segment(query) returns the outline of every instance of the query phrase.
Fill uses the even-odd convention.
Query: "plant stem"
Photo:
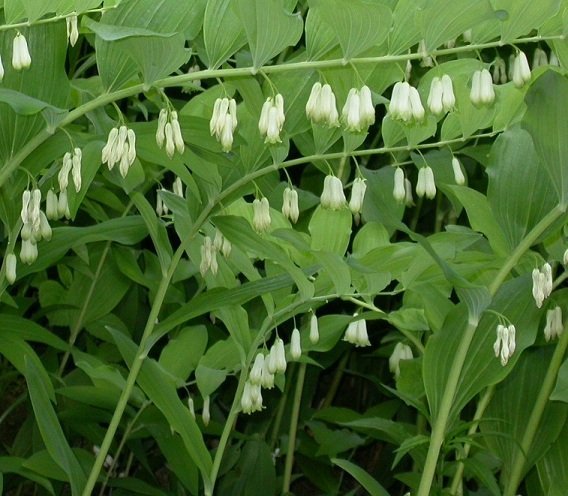
[[[284,495],[289,494],[293,465],[296,439],[298,422],[306,370],[307,367],[305,362],[301,362],[299,367],[296,382],[296,387],[290,424],[288,443],[285,465],[282,494]]]
[[[554,388],[559,370],[562,364],[568,345],[568,322],[564,327],[563,332],[557,345],[549,365],[547,372],[528,421],[527,426],[518,449],[516,450],[510,475],[507,481],[503,496],[514,496],[521,481],[523,472],[526,462],[526,454],[529,453],[550,396]]]

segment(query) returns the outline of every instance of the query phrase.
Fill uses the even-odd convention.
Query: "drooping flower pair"
[[[31,58],[26,39],[23,34],[18,32],[13,41],[12,67],[17,71],[20,71],[24,69],[28,69],[31,65]]]
[[[454,109],[456,101],[451,78],[446,73],[441,77],[433,77],[431,84],[427,103],[428,107],[433,114],[438,115],[452,111]]]
[[[67,152],[64,154],[62,166],[58,174],[58,181],[61,192],[67,189],[69,178],[69,174],[71,173],[76,193],[80,191],[82,183],[81,171],[82,165],[82,153],[81,148],[75,147],[72,152]]]
[[[270,144],[281,143],[280,132],[281,132],[285,121],[284,106],[284,101],[281,94],[277,94],[274,98],[270,97],[264,103],[262,108],[258,126],[261,136],[265,138],[265,143]]]
[[[37,243],[43,239],[49,241],[52,235],[52,231],[46,216],[41,209],[41,191],[37,188],[33,190],[25,190],[22,195],[22,207],[20,216],[23,224],[20,234],[22,241],[20,255],[20,260],[26,264],[32,264],[37,258],[38,254]]]
[[[346,130],[353,132],[360,132],[365,130],[375,122],[375,109],[372,100],[371,92],[368,86],[364,85],[361,89],[351,88],[348,94],[345,105],[342,110],[342,120],[345,126]]]
[[[368,336],[366,323],[366,319],[360,319],[350,322],[346,330],[343,340],[349,342],[357,347],[361,347],[370,346],[370,342]],[[355,313],[354,317],[358,315]]]
[[[545,263],[541,270],[535,268],[532,272],[532,279],[533,283],[532,292],[537,307],[541,308],[544,301],[551,294],[553,286],[552,271],[551,264]]]
[[[493,80],[491,75],[487,69],[483,69],[475,71],[472,78],[472,82],[470,94],[470,99],[473,104],[477,106],[486,105],[490,105],[495,99],[495,92],[493,86]]]
[[[515,339],[516,335],[516,331],[515,326],[511,324],[507,326],[499,324],[496,330],[497,337],[493,347],[494,349],[495,356],[500,358],[502,366],[506,365],[516,349],[516,343]]]
[[[389,106],[389,114],[392,119],[403,121],[404,123],[419,122],[424,120],[425,112],[417,89],[405,81],[403,82],[398,82],[394,85]]]
[[[316,124],[323,124],[332,127],[339,127],[339,115],[336,106],[336,98],[329,84],[325,84],[322,86],[320,82],[316,82],[313,86],[306,106],[306,117]]]
[[[213,137],[214,134],[216,138],[221,144],[222,149],[224,152],[228,152],[232,149],[233,139],[233,134],[237,125],[236,100],[224,97],[226,98],[217,98],[214,105],[212,116],[210,123],[210,132]]]
[[[165,150],[168,157],[172,159],[176,151],[181,155],[184,153],[185,147],[180,125],[179,123],[177,111],[166,109],[162,109],[159,114],[158,121],[158,125],[156,133],[156,142],[159,148],[163,148],[165,144]]]

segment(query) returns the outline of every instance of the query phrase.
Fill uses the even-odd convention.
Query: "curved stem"
[[[563,332],[557,345],[551,360],[545,377],[531,413],[523,436],[518,450],[516,450],[510,475],[507,481],[503,496],[514,496],[521,481],[523,472],[526,462],[526,453],[529,453],[535,437],[550,396],[554,388],[559,370],[563,362],[566,351],[568,347],[568,322],[564,327]]]
[[[301,362],[299,367],[298,374],[296,381],[296,387],[290,424],[288,443],[285,465],[282,494],[285,495],[289,493],[293,466],[297,430],[302,394],[305,378],[306,369],[307,367],[305,362]]]

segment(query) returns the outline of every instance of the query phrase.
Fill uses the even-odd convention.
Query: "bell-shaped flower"
[[[363,205],[366,189],[367,187],[365,178],[357,177],[353,182],[349,204],[350,209],[353,214],[356,215],[360,214]]]
[[[271,347],[268,358],[269,362],[268,370],[272,373],[284,373],[286,370],[286,361],[284,343],[282,339],[277,336],[275,340]]]
[[[261,384],[262,376],[264,365],[265,358],[263,353],[259,352],[256,356],[253,365],[249,374],[249,380],[251,384],[256,385]]]
[[[426,198],[431,199],[435,198],[436,194],[436,189],[434,177],[432,169],[428,166],[419,168],[417,183],[416,188],[416,192],[419,197],[423,197],[426,196]]]
[[[470,93],[470,98],[473,104],[477,106],[484,105],[490,105],[495,100],[495,94],[493,86],[493,81],[491,75],[487,69],[483,69],[474,72],[472,80],[472,85]]]
[[[282,214],[289,219],[294,223],[296,223],[299,217],[298,194],[296,190],[290,187],[286,187],[283,193],[283,197]]]
[[[260,133],[265,139],[265,143],[273,144],[281,142],[280,133],[283,127],[285,119],[283,98],[281,94],[277,94],[274,98],[270,97],[265,101],[262,108],[258,126]]]
[[[333,210],[338,210],[345,206],[346,202],[346,198],[343,190],[343,186],[340,179],[332,175],[325,176],[323,190],[320,199],[321,207]]]
[[[442,101],[443,107],[444,112],[449,112],[453,110],[455,106],[456,101],[455,96],[453,89],[453,84],[451,79],[449,75],[444,74],[441,79],[443,91]]]
[[[549,64],[548,57],[545,51],[538,47],[534,51],[533,55],[532,66],[533,70],[537,68],[542,66],[546,66]]]
[[[335,127],[339,126],[339,116],[336,105],[336,98],[329,84],[324,84],[323,86],[317,81],[313,86],[306,107],[306,117],[316,124],[324,124],[330,127]]]
[[[393,88],[389,109],[390,117],[395,120],[399,120],[408,123],[415,121],[422,121],[425,115],[424,109],[417,89],[411,86],[406,82],[397,82]]]
[[[310,328],[309,339],[312,344],[317,344],[319,340],[319,329],[317,317],[313,311],[310,318]]]
[[[28,45],[26,39],[22,34],[18,32],[13,41],[13,46],[12,65],[15,70],[18,71],[29,68],[31,64],[31,57],[29,52]]]
[[[79,35],[78,28],[78,18],[76,14],[73,14],[66,17],[67,37],[71,46],[75,46],[75,45],[78,40]]]
[[[291,335],[290,346],[290,353],[291,357],[295,360],[299,359],[302,354],[300,333],[298,329],[294,328]]]
[[[60,218],[58,212],[58,200],[57,195],[53,189],[49,189],[47,193],[46,200],[46,215],[49,220],[57,220]]]
[[[10,253],[6,256],[5,265],[5,271],[6,279],[9,284],[13,284],[18,276],[16,271],[17,267],[17,259],[15,253]]]
[[[411,349],[408,345],[398,342],[395,346],[393,351],[389,359],[389,368],[390,372],[394,374],[396,380],[399,378],[400,372],[400,361],[405,360],[409,360],[413,358],[413,354]]]
[[[456,157],[452,157],[452,167],[456,184],[461,185],[465,184],[465,177],[462,170],[460,161]]]
[[[258,232],[265,232],[269,229],[271,224],[270,209],[268,198],[264,197],[260,200],[256,198],[253,202],[253,225],[254,229]]]
[[[497,337],[493,347],[494,352],[496,357],[500,357],[501,365],[505,366],[515,350],[516,346],[515,336],[516,334],[516,330],[514,325],[505,326],[499,323],[496,330]]]
[[[531,71],[528,62],[527,58],[524,52],[519,51],[514,59],[512,79],[515,86],[519,88],[523,86],[526,83],[530,81],[531,77]]]
[[[262,410],[262,396],[261,389],[260,385],[254,385],[247,381],[246,380],[244,387],[241,399],[241,406],[242,412],[246,414],[250,414]]]
[[[353,132],[360,132],[366,129],[375,122],[375,111],[370,90],[367,86],[363,86],[360,90],[353,88],[350,89],[344,106],[342,110],[342,120],[345,126],[346,130]]]
[[[214,134],[216,138],[221,144],[223,151],[228,152],[231,150],[233,141],[233,134],[237,125],[236,102],[234,99],[230,99],[226,98],[218,98],[215,102],[211,120],[210,121],[210,132],[213,137]]]
[[[431,82],[430,89],[427,101],[427,105],[429,109],[433,114],[437,115],[442,114],[444,109],[442,101],[443,93],[443,88],[441,78],[437,77],[434,77]]]
[[[213,275],[216,275],[218,271],[217,252],[210,237],[206,236],[203,241],[201,248],[201,255],[200,272],[203,277],[210,270]]]
[[[556,305],[556,307],[547,311],[546,318],[546,324],[544,329],[544,333],[546,341],[549,341],[558,337],[563,333],[564,327],[562,319],[562,311],[560,307]]]
[[[400,203],[404,201],[406,193],[405,192],[405,178],[403,169],[400,167],[396,167],[394,175],[394,181],[393,196],[396,201]]]
[[[368,336],[366,324],[366,320],[361,319],[354,321],[350,322],[346,330],[343,340],[355,345],[357,347],[370,346],[370,342]]]
[[[507,83],[508,79],[505,60],[498,56],[493,63],[492,76],[494,84],[503,84]]]

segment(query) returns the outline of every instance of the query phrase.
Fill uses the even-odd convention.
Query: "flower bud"
[[[549,65],[554,66],[560,66],[560,63],[558,58],[555,52],[551,51],[549,59]]]
[[[112,169],[116,162],[115,155],[115,149],[118,138],[119,133],[118,128],[112,128],[108,135],[107,142],[102,150],[102,155],[101,160],[103,164],[107,163],[109,170],[113,170]]]
[[[537,67],[546,66],[549,64],[547,55],[545,51],[538,47],[534,50],[532,65],[533,70],[537,68]]]
[[[67,193],[65,189],[64,191],[60,191],[58,201],[58,217],[60,218],[64,217],[69,220],[71,216],[69,207]]]
[[[185,145],[182,134],[180,125],[178,119],[177,112],[172,110],[171,115],[171,122],[173,134],[173,138],[176,150],[179,154],[183,154],[185,150]]]
[[[503,84],[507,83],[508,79],[507,74],[505,62],[501,57],[497,57],[494,62],[492,75],[494,84],[499,84],[497,83]]]
[[[210,397],[208,394],[205,398],[204,396],[203,404],[202,417],[203,423],[206,427],[209,424],[210,420]]]
[[[77,15],[69,15],[66,19],[67,33],[67,37],[71,46],[75,46],[79,36],[78,27],[78,19]]]
[[[456,184],[461,185],[465,184],[465,177],[462,171],[460,162],[456,157],[452,157],[452,167]]]
[[[532,272],[532,279],[533,283],[532,292],[537,308],[541,308],[543,302],[545,298],[543,288],[544,280],[544,276],[539,269],[535,268]]]
[[[13,284],[17,277],[16,269],[17,267],[17,261],[15,253],[9,253],[6,257],[5,265],[6,273],[6,279],[9,284]]]
[[[40,211],[40,222],[39,233],[42,239],[47,240],[45,241],[50,241],[52,236],[52,230],[50,226],[46,216],[43,211]]]
[[[57,196],[53,189],[49,189],[47,193],[46,200],[46,215],[49,220],[59,220],[58,209],[58,201]]]
[[[425,196],[429,199],[433,199],[436,195],[436,188],[432,169],[428,166],[420,168],[418,175],[418,178],[416,188],[416,192],[419,197]]]
[[[396,201],[400,203],[405,200],[406,193],[405,192],[405,181],[404,172],[402,168],[396,167],[394,175],[394,181],[393,196]]]
[[[564,266],[568,266],[568,249],[566,249],[563,255],[563,264]]]
[[[165,148],[168,158],[172,159],[175,153],[175,144],[173,138],[173,129],[171,123],[167,122],[165,126]]]
[[[427,105],[429,109],[433,114],[438,115],[442,113],[444,108],[442,102],[443,90],[441,78],[435,77],[432,80],[428,97],[427,101]]]
[[[416,88],[409,86],[409,100],[412,113],[412,116],[414,120],[419,122],[423,120],[425,115],[425,111],[421,102],[420,96]]]
[[[449,112],[453,110],[455,106],[456,101],[455,96],[453,89],[453,84],[451,79],[449,75],[444,74],[441,79],[442,86],[443,90],[442,102],[444,111]]]
[[[520,50],[514,60],[513,67],[513,75],[512,79],[515,86],[519,88],[521,87],[531,79],[531,73],[529,65],[525,54]]]
[[[161,109],[158,118],[158,122],[156,134],[156,142],[158,147],[161,148],[163,147],[165,140],[165,127],[168,120],[168,113],[167,109]]]
[[[350,200],[349,205],[351,212],[355,215],[360,213],[362,209],[365,194],[367,186],[365,179],[359,177],[354,180],[352,187],[351,196]]]
[[[257,232],[265,232],[269,229],[271,224],[270,209],[268,200],[265,196],[261,200],[255,199],[253,202],[253,226]]]
[[[560,307],[556,305],[556,307],[547,311],[546,318],[546,325],[544,329],[544,333],[546,341],[549,341],[558,337],[562,334],[564,328],[562,320],[562,311]]]
[[[295,360],[299,359],[302,353],[301,346],[301,342],[300,333],[298,329],[294,328],[292,332],[290,344],[290,353],[291,357]]]
[[[196,419],[195,411],[194,402],[193,398],[190,396],[188,396],[188,408],[190,413],[194,420]]]
[[[31,64],[31,59],[26,39],[19,31],[13,41],[13,50],[12,65],[15,70],[18,71],[29,68]]]
[[[81,165],[82,157],[82,152],[80,148],[75,148],[73,153],[72,162],[72,177],[76,192],[80,191],[82,183],[81,171],[82,163]]]
[[[394,375],[397,380],[400,373],[400,360],[409,360],[413,358],[413,354],[411,349],[408,345],[398,342],[395,346],[393,352],[389,358],[389,369]]]
[[[180,177],[178,175],[174,181],[172,188],[174,194],[184,199],[184,195],[183,184]]]
[[[547,298],[552,293],[553,285],[552,269],[549,263],[545,263],[543,266],[541,271],[544,277],[544,282],[542,286],[544,297]]]
[[[310,320],[310,332],[309,337],[310,341],[312,344],[316,344],[319,340],[319,331],[317,318],[315,314],[316,313],[312,313]]]
[[[282,214],[289,219],[294,223],[296,223],[299,217],[298,194],[296,190],[292,188],[288,187],[284,190],[283,199]]]
[[[26,224],[31,223],[29,206],[30,206],[31,197],[31,193],[29,190],[25,190],[22,194],[22,205],[21,212],[20,216],[23,223]]]
[[[483,69],[480,73],[480,99],[482,104],[490,105],[495,99],[495,94],[493,86],[492,77],[487,69]]]
[[[260,351],[256,356],[253,365],[249,374],[249,380],[251,384],[256,385],[261,384],[262,374],[265,358],[263,354]]]

